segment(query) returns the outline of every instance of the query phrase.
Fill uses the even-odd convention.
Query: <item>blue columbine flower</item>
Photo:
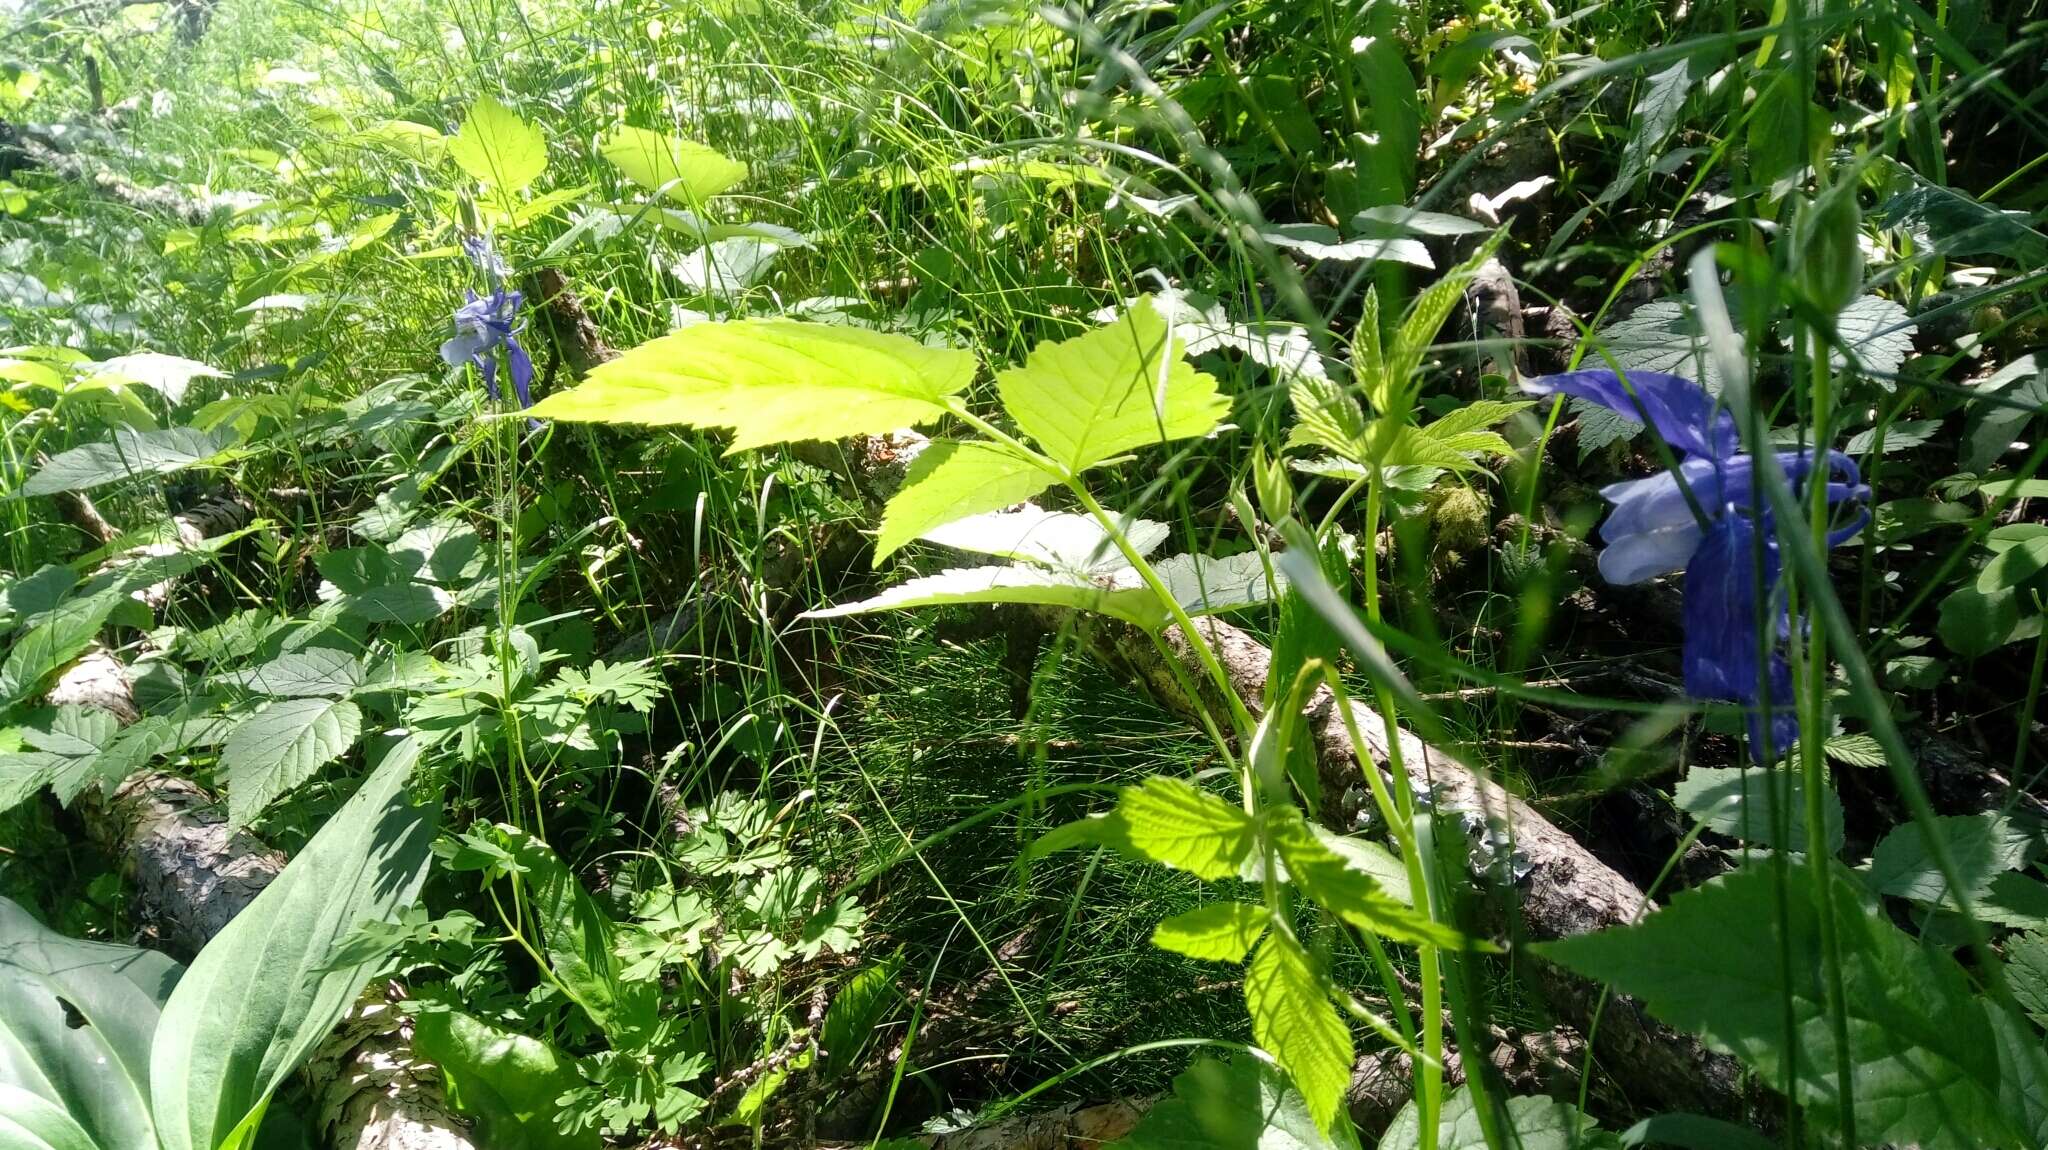
[[[1790,635],[1790,620],[1779,584],[1780,542],[1772,513],[1753,492],[1753,457],[1742,453],[1733,417],[1695,381],[1663,373],[1592,370],[1551,375],[1525,381],[1521,388],[1532,395],[1571,395],[1649,424],[1679,456],[1677,470],[1610,485],[1600,493],[1615,508],[1601,528],[1599,571],[1609,583],[1630,584],[1684,570],[1684,685],[1695,698],[1734,701],[1758,708],[1767,692],[1772,711],[1767,725],[1753,712],[1749,727],[1760,754],[1773,759],[1797,738],[1798,724],[1790,709],[1792,689],[1788,664],[1774,644],[1766,666],[1760,666],[1755,624],[1759,592],[1771,597],[1778,641]],[[1856,518],[1828,535],[1830,548],[1852,539],[1870,519],[1864,504],[1871,495],[1851,457],[1831,449],[1825,456],[1828,504],[1858,503]],[[1779,452],[1778,461],[1797,490],[1815,468],[1813,451]]]
[[[467,237],[462,241],[464,250],[485,275],[493,291],[489,297],[480,297],[472,291],[465,291],[466,303],[452,314],[456,335],[441,345],[439,354],[452,367],[468,362],[476,366],[493,401],[501,398],[496,383],[498,353],[501,348],[521,408],[531,406],[532,361],[517,338],[523,326],[516,322],[524,298],[519,291],[505,291],[502,280],[510,271],[480,237]]]

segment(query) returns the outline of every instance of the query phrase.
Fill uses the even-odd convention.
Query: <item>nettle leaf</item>
[[[235,827],[246,825],[278,798],[310,779],[318,770],[348,752],[361,733],[361,712],[353,702],[318,697],[279,700],[238,725],[227,737],[219,762],[227,779],[230,821]]]
[[[570,421],[663,424],[734,428],[733,452],[778,443],[882,433],[933,421],[945,413],[947,399],[968,386],[976,365],[971,353],[927,347],[909,337],[844,326],[774,319],[700,323],[641,345],[594,369],[582,386],[551,395],[529,410],[529,416]]]
[[[1352,863],[1316,835],[1298,810],[1288,806],[1268,815],[1269,834],[1282,862],[1298,887],[1326,909],[1358,929],[1399,941],[1431,944],[1452,949],[1469,949],[1473,944],[1454,928],[1437,922],[1382,889],[1371,872]]]
[[[930,444],[913,460],[901,489],[885,505],[874,550],[874,565],[879,568],[885,558],[912,541],[948,523],[1011,506],[1035,496],[1058,480],[1035,463],[1002,445],[981,442],[940,441]]]
[[[1236,806],[1185,781],[1153,775],[1139,785],[1123,789],[1117,809],[1123,834],[1131,849],[1149,861],[1211,880],[1234,876],[1249,856],[1256,836],[1252,817]]]
[[[1942,840],[1971,900],[1981,901],[1991,894],[1993,881],[2001,874],[2026,865],[2038,852],[2039,843],[2032,831],[1999,812],[1985,812],[1973,815],[1938,816],[1925,829]],[[1948,886],[1928,850],[1922,823],[1915,821],[1893,828],[1875,846],[1867,878],[1870,887],[1878,892],[1926,903],[1941,903],[1948,900]]]
[[[232,445],[236,434],[230,426],[208,432],[192,428],[147,429],[116,428],[110,442],[90,444],[64,451],[51,459],[22,485],[23,494],[44,495],[86,490],[134,477],[169,474],[210,462]]]
[[[1735,1053],[1767,1083],[1787,1080],[1787,1007],[1797,1034],[1796,1059],[1790,1066],[1794,1093],[1818,1121],[1838,1122],[1837,1047],[1827,1009],[1828,963],[1820,942],[1820,912],[1810,882],[1783,883],[1766,867],[1751,867],[1680,894],[1640,924],[1537,945],[1540,956],[1642,999],[1654,1017]],[[1917,1144],[1928,1150],[1973,1150],[2034,1145],[2033,1133],[2001,1092],[2006,1064],[1989,1011],[2000,1009],[1977,996],[1954,959],[1917,943],[1868,906],[1861,885],[1847,869],[1834,867],[1830,894],[1848,1011],[1846,1057],[1852,1069],[1857,1130],[1867,1144]]]
[[[1153,945],[1194,958],[1231,963],[1241,962],[1266,929],[1271,919],[1270,912],[1263,905],[1243,902],[1217,902],[1169,918],[1157,924],[1152,935]]]
[[[1310,957],[1290,935],[1275,932],[1268,935],[1245,970],[1244,989],[1255,1041],[1286,1069],[1302,1095],[1310,1115],[1320,1129],[1329,1131],[1336,1123],[1350,1077],[1354,1051],[1350,1029],[1330,999],[1325,983]]]
[[[1112,323],[1069,340],[1037,345],[1022,366],[998,373],[997,384],[1003,405],[1022,431],[1059,464],[1076,474],[1138,447],[1205,435],[1213,431],[1230,407],[1213,378],[1190,367],[1181,356],[1182,348],[1155,307],[1134,305]]]
[[[2037,1024],[2048,1026],[2048,933],[2036,930],[2015,937],[2004,944],[2007,982],[2017,1002]]]
[[[632,182],[647,191],[661,193],[686,204],[700,203],[724,192],[743,181],[749,172],[746,164],[731,159],[712,148],[642,128],[620,125],[607,134],[599,144],[600,153]]]
[[[1227,1062],[1199,1058],[1173,1080],[1173,1095],[1156,1102],[1129,1135],[1109,1145],[1115,1150],[1358,1150],[1357,1133],[1341,1122],[1326,1134],[1311,1117],[1302,1095],[1282,1071],[1264,1059],[1243,1053]]]
[[[545,141],[540,129],[491,96],[483,96],[472,105],[457,135],[448,142],[447,152],[467,174],[502,194],[521,192],[544,172],[547,162]]]
[[[1804,780],[1800,773],[1757,769],[1694,767],[1674,789],[1674,804],[1708,829],[1746,843],[1806,851]],[[1822,789],[1824,824],[1830,853],[1840,850],[1843,842],[1843,814],[1841,804],[1831,787]],[[1781,818],[1790,824],[1789,838],[1780,843],[1777,831]]]
[[[1865,375],[1887,392],[1896,389],[1896,374],[1912,351],[1914,322],[1904,307],[1895,301],[1875,296],[1863,296],[1851,302],[1836,318],[1836,331],[1842,342],[1855,356]],[[1830,361],[1836,371],[1846,369],[1848,361],[1840,348],[1830,348]]]
[[[1508,1143],[1522,1150],[1620,1150],[1622,1142],[1614,1133],[1600,1130],[1598,1122],[1567,1102],[1545,1096],[1518,1096],[1504,1099],[1511,1135]],[[1473,1098],[1467,1089],[1461,1086],[1445,1098],[1440,1114],[1435,1145],[1441,1150],[1485,1150],[1487,1143]],[[1396,1115],[1379,1144],[1378,1150],[1420,1150],[1420,1114],[1412,1098]]]
[[[1687,57],[1644,79],[1633,113],[1633,127],[1624,149],[1616,176],[1599,195],[1597,203],[1607,204],[1625,197],[1649,171],[1663,150],[1662,146],[1676,127],[1692,87],[1708,70],[1699,58]]]
[[[363,684],[364,672],[357,658],[349,652],[326,648],[308,648],[290,652],[259,666],[214,677],[215,683],[274,697],[346,696]]]
[[[1923,446],[1939,434],[1942,420],[1910,420],[1893,423],[1885,429],[1883,452],[1887,455]],[[1877,446],[1877,428],[1868,428],[1854,434],[1842,450],[1853,455],[1866,454]]]
[[[121,595],[109,591],[64,602],[45,615],[15,643],[0,667],[0,710],[19,704],[38,693],[44,681],[88,648],[111,613],[125,601]]]

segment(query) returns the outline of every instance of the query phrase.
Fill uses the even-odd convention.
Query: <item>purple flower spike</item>
[[[1600,573],[1609,583],[1626,584],[1684,571],[1684,680],[1687,693],[1701,699],[1733,701],[1749,706],[1752,742],[1760,760],[1775,760],[1798,736],[1789,667],[1777,645],[1790,635],[1791,620],[1779,589],[1781,543],[1773,514],[1752,497],[1754,458],[1741,452],[1735,420],[1697,383],[1674,375],[1596,370],[1564,373],[1524,381],[1521,389],[1533,395],[1570,395],[1647,423],[1680,457],[1677,470],[1609,485],[1600,493],[1615,508],[1601,528]],[[1869,522],[1868,490],[1852,458],[1830,450],[1824,456],[1828,505],[1855,504],[1856,517],[1827,535],[1830,548],[1849,541]],[[1816,468],[1811,450],[1778,453],[1778,462],[1798,490]],[[1774,632],[1768,657],[1762,655],[1755,630],[1760,601],[1769,604]]]

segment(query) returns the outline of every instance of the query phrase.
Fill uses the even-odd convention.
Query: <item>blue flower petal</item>
[[[515,392],[522,409],[532,405],[531,383],[534,376],[534,366],[528,354],[515,336],[507,336],[505,346],[509,369]]]
[[[1751,715],[1751,730],[1759,751],[1772,759],[1797,737],[1798,725],[1790,709],[1793,703],[1788,665],[1775,650],[1775,634],[1767,667],[1760,667],[1756,618],[1759,590],[1756,549],[1761,537],[1754,524],[1744,516],[1730,514],[1717,521],[1707,533],[1687,569],[1684,590],[1684,686],[1694,698],[1731,701],[1759,708],[1766,684],[1772,711],[1767,724],[1759,712]],[[1779,566],[1775,548],[1768,546],[1763,551],[1763,588],[1776,587]],[[1786,621],[1781,617],[1774,631],[1781,630]],[[1782,605],[1772,608],[1782,617]]]
[[[1563,394],[1593,402],[1638,422],[1645,419],[1673,449],[1691,456],[1726,460],[1739,449],[1739,437],[1733,417],[1696,383],[1680,376],[1651,372],[1629,372],[1625,378],[1610,370],[1584,370],[1544,376],[1523,381],[1520,389],[1534,395]]]

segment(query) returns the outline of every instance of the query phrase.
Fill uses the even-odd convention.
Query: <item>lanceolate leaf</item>
[[[183,969],[158,952],[68,938],[48,930],[12,901],[0,897],[0,1088],[20,1089],[67,1112],[95,1144],[108,1150],[155,1150],[156,1137],[149,1106],[149,1050],[161,1009]],[[23,1112],[0,1097],[0,1115],[17,1116]],[[0,1125],[0,1148],[9,1145]]]
[[[1183,345],[1171,337],[1165,320],[1147,303],[1127,308],[1114,322],[1073,339],[1041,344],[1032,350],[1024,366],[1000,372],[997,381],[1004,408],[1043,451],[1071,471],[1080,472],[1140,446],[1205,435],[1214,429],[1228,410],[1228,403],[1217,391],[1215,379],[1195,370],[1182,359]]]
[[[1035,463],[1000,445],[981,442],[939,441],[928,446],[911,464],[903,486],[884,508],[874,552],[874,565],[879,568],[887,556],[931,530],[968,517],[1005,508],[1035,496],[1057,480]]]
[[[747,165],[730,159],[708,146],[671,137],[646,129],[619,125],[600,142],[600,153],[634,183],[647,190],[662,193],[684,203],[700,203],[731,188],[747,176]]]
[[[575,421],[659,424],[734,428],[733,452],[783,442],[881,433],[933,421],[944,413],[944,401],[971,382],[975,364],[971,353],[929,348],[907,337],[847,327],[776,319],[697,324],[637,347],[593,370],[583,386],[550,396],[529,411],[533,417]]]
[[[219,762],[227,777],[230,819],[235,826],[245,825],[277,798],[301,784],[322,767],[340,757],[353,745],[361,730],[361,714],[354,702],[318,697],[281,700],[245,721],[228,736]]]
[[[409,737],[393,747],[362,785],[273,882],[198,955],[166,1005],[151,1052],[150,1079],[154,1115],[164,1150],[214,1150],[255,1113],[351,1007],[379,959],[373,954],[350,966],[335,965],[340,945],[364,924],[388,922],[414,900],[427,872],[436,812],[413,804],[407,787],[421,747]]]
[[[73,448],[54,457],[24,483],[21,490],[27,495],[42,495],[89,489],[132,477],[171,473],[211,460],[232,444],[235,434],[231,426],[209,432],[184,427],[143,430],[118,428],[110,441]]]
[[[1354,1052],[1350,1030],[1332,1002],[1308,954],[1289,935],[1277,932],[1267,935],[1245,972],[1245,993],[1256,1041],[1286,1068],[1306,1102],[1309,1113],[1320,1129],[1329,1130],[1336,1120],[1350,1076]]]
[[[0,1083],[0,1150],[115,1150],[96,1141],[61,1107],[22,1088]]]

